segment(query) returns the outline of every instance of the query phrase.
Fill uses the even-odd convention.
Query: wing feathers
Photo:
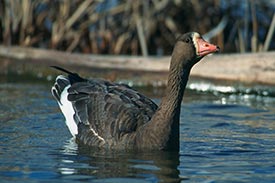
[[[72,102],[76,113],[74,117],[77,122],[79,122],[78,125],[82,132],[78,134],[79,138],[89,144],[100,145],[95,143],[103,143],[103,139],[106,142],[118,143],[123,135],[129,133],[133,133],[141,126],[149,121],[157,108],[156,104],[154,102],[139,94],[130,88],[119,84],[115,85],[105,81],[99,80],[91,80],[84,82],[74,83],[69,89],[68,100]]]

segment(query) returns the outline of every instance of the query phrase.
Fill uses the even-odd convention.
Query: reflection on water
[[[50,95],[50,85],[44,84],[12,84],[2,83],[0,87],[0,172],[1,182],[80,182],[84,181],[101,182],[224,182],[272,182],[275,178],[275,122],[275,99],[272,92],[274,88],[263,89],[269,93],[262,92],[242,92],[247,90],[211,86],[208,90],[200,91],[198,86],[186,91],[184,101],[182,106],[180,148],[180,153],[162,152],[157,152],[142,153],[105,151],[97,149],[90,149],[84,146],[77,145],[70,135],[64,123],[64,119],[55,102]],[[163,93],[155,89],[153,90],[158,93]]]
[[[179,172],[177,168],[179,165],[179,154],[175,152],[150,152],[146,153],[124,152],[116,152],[97,149],[89,149],[84,146],[77,146],[73,138],[66,142],[61,152],[63,155],[62,163],[59,170],[62,175],[67,175],[67,178],[72,179],[79,179],[88,178],[85,176],[93,176],[88,179],[104,179],[112,177],[120,178],[126,177],[130,177],[124,180],[126,181],[130,178],[134,178],[139,180],[149,180],[154,182],[158,180],[162,180],[165,182],[177,182],[180,180],[179,176]],[[74,158],[80,154],[81,154],[81,158]]]

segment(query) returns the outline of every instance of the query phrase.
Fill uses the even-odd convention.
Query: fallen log
[[[87,75],[96,72],[100,72],[102,77],[107,77],[112,80],[121,79],[129,79],[130,75],[134,75],[136,81],[142,80],[149,81],[151,80],[165,82],[166,77],[169,66],[170,57],[151,57],[129,56],[109,56],[81,54],[31,48],[15,47],[10,47],[0,46],[0,59],[1,69],[0,73],[4,74],[11,71],[22,70],[19,72],[31,72],[36,73],[41,72],[52,73],[57,71],[49,71],[48,65],[56,65],[72,69],[76,72],[85,72]],[[275,85],[275,52],[262,52],[258,53],[234,54],[216,54],[206,57],[191,70],[191,77],[196,77],[217,80],[223,80],[253,84],[262,84]]]

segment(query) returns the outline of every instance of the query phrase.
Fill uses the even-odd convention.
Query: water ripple
[[[66,182],[70,183],[87,181],[94,182],[217,182],[273,182],[275,178],[275,141],[275,115],[275,101],[270,91],[267,96],[263,92],[257,93],[246,90],[241,93],[236,89],[224,87],[211,88],[219,93],[187,92],[182,107],[180,138],[180,152],[153,152],[147,153],[125,152],[109,152],[78,146],[70,135],[64,123],[64,119],[55,102],[50,95],[49,86],[36,84],[0,84],[0,163],[0,174],[1,182]],[[195,91],[195,85],[191,86]]]

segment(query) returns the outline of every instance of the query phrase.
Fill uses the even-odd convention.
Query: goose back
[[[128,145],[134,146],[135,133],[138,129],[149,121],[157,109],[157,105],[153,101],[134,90],[127,85],[111,83],[107,81],[98,79],[94,79],[81,82],[75,82],[68,90],[68,99],[72,104],[75,111],[74,119],[78,126],[78,133],[77,138],[82,142],[87,145],[100,147],[104,146],[110,148],[129,148]]]

